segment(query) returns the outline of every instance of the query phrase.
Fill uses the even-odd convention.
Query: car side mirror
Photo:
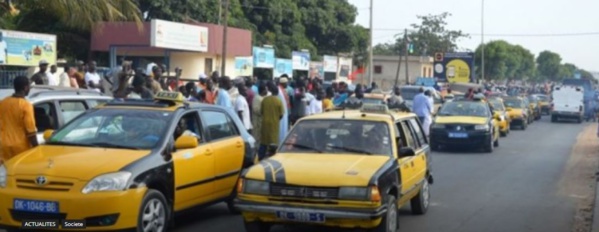
[[[415,156],[415,152],[413,148],[409,147],[403,147],[399,149],[399,158],[401,158]]]
[[[179,150],[180,149],[189,149],[196,148],[199,144],[199,140],[197,137],[188,135],[181,135],[175,142],[175,146],[174,144],[175,149]]]
[[[43,138],[45,141],[49,141],[49,140],[53,134],[54,132],[54,130],[48,129],[49,130],[45,130],[43,134]]]

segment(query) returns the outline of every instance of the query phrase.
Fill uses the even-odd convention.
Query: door
[[[415,183],[414,177],[414,173],[413,162],[414,157],[404,157],[398,159],[401,177],[400,176],[401,184],[401,192],[399,201],[399,205],[404,205],[412,197],[408,194],[413,191]],[[404,121],[400,122],[397,122],[396,125],[397,126],[402,138],[400,141],[402,141],[401,147],[410,147],[414,148],[416,145],[416,141],[409,128],[408,123],[409,122]]]
[[[239,132],[240,130],[233,121],[229,115],[223,111],[210,110],[206,110],[201,112],[202,119],[204,123],[204,127],[210,140],[210,144],[214,150],[215,168],[215,189],[217,196],[222,197],[230,195],[236,185],[243,163],[245,153],[244,142]]]
[[[199,137],[199,146],[193,149],[188,149],[178,150],[172,153],[175,173],[175,203],[174,207],[176,211],[194,206],[214,199],[214,154],[210,144],[203,140],[200,124],[199,116],[197,111],[192,111],[185,114],[178,120],[178,124],[183,125],[185,133],[191,132]]]
[[[419,184],[426,178],[426,173],[429,168],[428,164],[428,160],[431,156],[430,155],[430,147],[428,144],[428,142],[423,130],[422,126],[415,118],[409,119],[411,131],[416,135],[415,140],[418,140],[419,147],[415,151],[416,155],[413,160],[414,164],[415,171],[414,176],[415,174],[416,183]]]
[[[204,66],[205,68],[205,73],[210,76],[213,71],[213,59],[211,58],[207,58],[206,57]]]

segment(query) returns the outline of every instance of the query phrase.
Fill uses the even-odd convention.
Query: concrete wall
[[[406,72],[405,57],[402,57],[401,65],[398,65],[399,57],[397,56],[379,56],[375,55],[373,58],[373,74],[374,80],[382,89],[388,90],[392,88],[396,80],[398,66],[400,66],[398,84],[400,85],[404,85],[408,83],[408,79],[406,77]],[[417,77],[433,77],[433,57],[411,56],[408,59],[408,74],[411,82],[414,83]],[[359,75],[354,83],[356,84],[360,83],[370,85],[368,78],[368,71],[363,75]],[[380,66],[380,73],[377,72],[379,68]]]

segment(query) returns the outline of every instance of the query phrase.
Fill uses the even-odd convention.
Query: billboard
[[[323,55],[323,60],[324,72],[332,72],[337,73],[338,63],[338,61],[337,56],[329,56],[325,55],[324,57]]]
[[[352,71],[352,67],[353,61],[352,63],[352,58],[343,57],[339,57],[338,68],[338,77],[341,78],[348,78]]]
[[[235,64],[236,76],[252,76],[253,74],[253,57],[249,56],[251,57],[236,57],[235,60]]]
[[[274,48],[253,47],[253,63],[255,68],[265,68],[270,69],[274,68],[275,64],[275,53]]]
[[[460,83],[469,83],[474,81],[474,53],[468,52],[464,52],[460,53],[439,53],[435,54],[434,61],[434,75],[435,79],[439,82]]]
[[[295,70],[308,71],[310,67],[310,54],[309,52],[305,52],[293,51],[292,54],[293,66],[293,70]]]
[[[274,78],[275,77],[280,77],[281,75],[286,74],[291,78],[293,75],[293,63],[291,59],[276,59],[275,63],[275,67],[273,71]]]
[[[0,65],[29,66],[38,66],[40,60],[46,60],[51,64],[55,64],[57,59],[57,40],[56,35],[34,33],[6,30],[0,30]]]
[[[187,51],[208,52],[208,28],[200,26],[153,19],[151,22],[151,29],[150,33],[151,37],[151,46],[154,47]]]
[[[317,77],[322,79],[324,76],[324,70],[323,63],[321,62],[310,62],[310,67],[309,76],[310,78],[314,78]]]

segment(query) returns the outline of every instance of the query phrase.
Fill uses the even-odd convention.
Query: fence
[[[20,70],[14,71],[0,70],[0,88],[13,88],[13,82],[14,78],[21,75],[26,76],[28,76],[28,74],[27,70]]]

